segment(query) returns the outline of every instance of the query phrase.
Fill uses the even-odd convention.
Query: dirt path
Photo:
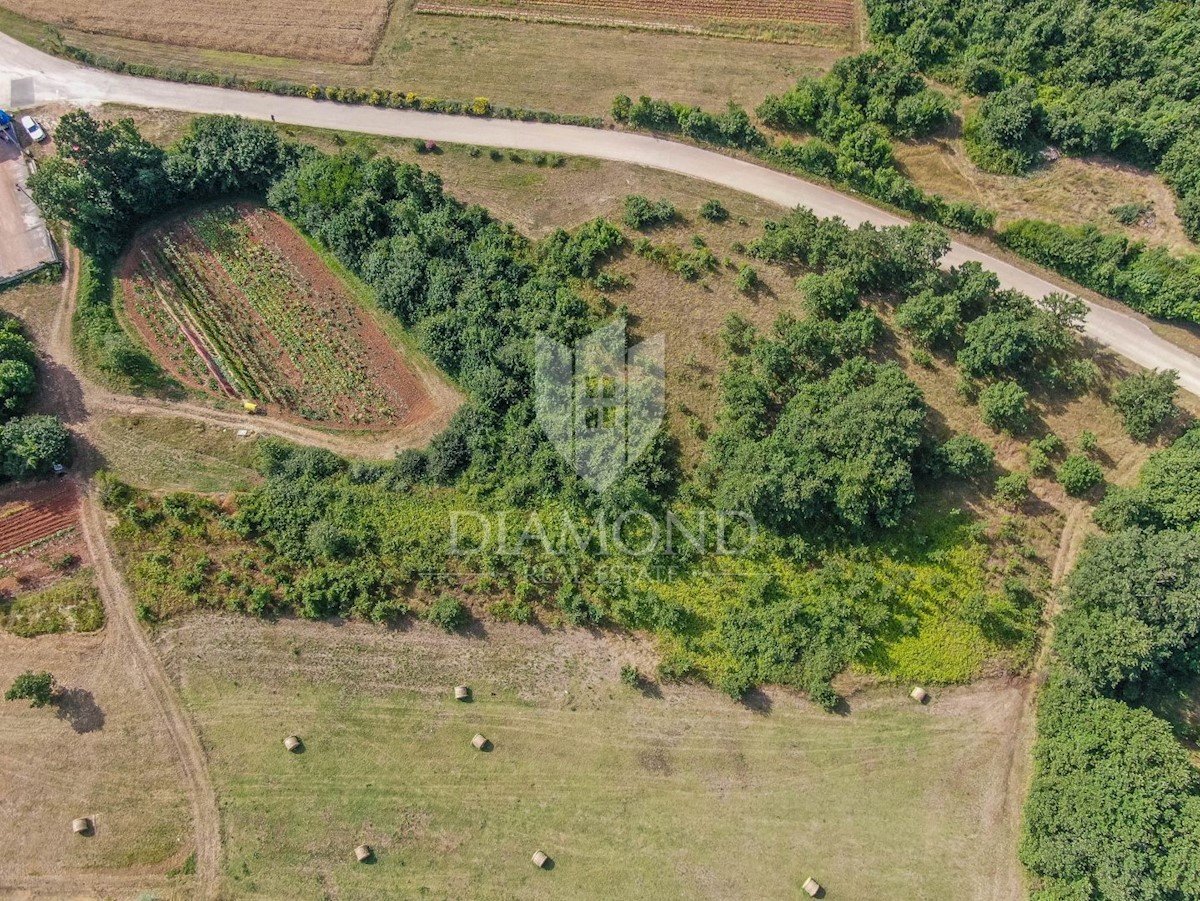
[[[206,899],[217,897],[221,851],[220,823],[215,793],[209,776],[207,760],[196,730],[181,707],[164,668],[137,619],[133,601],[116,564],[105,515],[89,483],[99,459],[89,439],[96,413],[112,406],[111,396],[91,388],[74,374],[71,329],[75,295],[78,285],[78,256],[67,247],[67,271],[60,304],[43,344],[47,359],[43,361],[42,403],[60,416],[76,434],[77,460],[73,475],[82,496],[80,528],[94,567],[107,621],[100,653],[123,661],[163,722],[191,800],[196,859],[195,896]],[[128,889],[133,882],[144,884],[145,874],[112,873],[93,886],[102,891]]]
[[[196,731],[182,709],[163,665],[152,649],[137,619],[132,599],[115,564],[113,551],[108,541],[108,528],[102,508],[93,495],[88,495],[82,505],[81,530],[94,563],[98,587],[105,606],[110,641],[130,661],[144,683],[153,704],[166,726],[191,798],[196,860],[195,888],[198,898],[217,898],[221,852],[220,822],[215,793],[209,774],[207,760]]]

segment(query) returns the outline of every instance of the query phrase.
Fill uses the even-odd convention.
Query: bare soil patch
[[[126,317],[163,366],[184,385],[212,395],[269,404],[271,410],[304,421],[355,428],[385,428],[422,422],[436,411],[425,385],[379,326],[297,232],[276,214],[247,204],[197,210],[165,222],[138,235],[119,267]]]
[[[0,492],[0,561],[8,565],[12,559],[35,548],[44,549],[49,539],[77,534],[79,519],[79,496],[74,484],[67,480],[54,480],[11,486]]]
[[[151,15],[146,4],[132,0],[59,0],[49,5],[27,0],[4,0],[4,6],[18,13],[82,31],[172,45],[269,54],[286,54],[299,58],[361,64],[369,62],[386,25],[390,5],[388,0],[289,0],[270,0],[249,4],[231,0],[199,0],[156,4]]]

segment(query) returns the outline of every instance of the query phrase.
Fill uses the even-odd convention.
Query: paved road
[[[803,204],[822,216],[839,216],[852,225],[869,221],[881,225],[902,224],[905,220],[837,191],[751,163],[687,145],[643,135],[559,125],[527,123],[345,105],[136,78],[93,70],[42,53],[5,35],[0,35],[0,101],[11,78],[33,77],[36,102],[66,101],[85,104],[107,102],[201,113],[227,113],[263,120],[273,116],[281,123],[339,129],[372,134],[567,154],[643,165],[711,182],[790,208]],[[1182,387],[1200,396],[1200,358],[1159,337],[1135,316],[1091,304],[1084,330],[1091,338],[1144,367],[1178,369]],[[1062,288],[989,254],[955,242],[944,262],[954,266],[973,259],[998,274],[1002,285],[1039,298]]]

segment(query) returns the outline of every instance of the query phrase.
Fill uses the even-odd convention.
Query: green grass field
[[[917,707],[900,689],[854,697],[849,716],[829,716],[783,692],[760,698],[755,710],[698,687],[665,686],[657,697],[624,687],[616,677],[622,662],[645,663],[646,647],[627,639],[489,625],[486,646],[477,637],[447,637],[421,625],[404,634],[366,626],[257,621],[203,615],[177,620],[159,635],[209,753],[223,817],[225,888],[230,897],[430,898],[791,898],[810,874],[838,898],[925,898],[1020,897],[1014,839],[1016,805],[1002,805],[1023,698],[1016,687],[985,683]],[[474,686],[474,703],[456,703],[450,689],[461,680]],[[358,865],[352,851],[362,841],[376,849],[375,864]],[[304,753],[288,754],[280,742],[291,732],[304,738]],[[540,872],[529,860],[538,848],[550,855],[555,868]],[[480,754],[469,743],[476,731],[494,741],[494,751]]]
[[[254,440],[236,438],[236,430],[181,419],[129,416],[108,416],[101,421],[95,437],[96,445],[103,456],[105,465],[118,477],[140,487],[156,490],[214,493],[245,489],[260,480],[254,469]]]

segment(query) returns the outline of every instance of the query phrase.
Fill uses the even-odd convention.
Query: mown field
[[[761,40],[781,42],[852,43],[858,5],[852,0],[805,0],[798,2],[783,0],[584,0],[465,0],[458,1],[419,0],[414,5],[415,12],[426,13],[582,23],[618,27],[650,27],[660,30],[677,30],[736,35]]]
[[[5,6],[17,13],[83,32],[118,36],[142,41],[219,50],[293,55],[297,57],[360,64],[369,62],[387,22],[390,3],[384,0],[351,3],[347,0],[300,0],[296,2],[261,2],[246,4],[231,0],[205,0],[156,7],[155,15],[147,15],[145,5],[131,0],[97,3],[86,0],[62,0],[50,5],[22,0],[5,0]]]
[[[374,321],[357,306],[352,295],[295,232],[275,214],[243,205],[203,209],[175,219],[141,236],[128,253],[121,269],[126,313],[156,357],[174,377],[190,387],[230,398],[256,401],[307,420],[337,425],[368,426],[415,422],[430,414],[433,405],[424,387]]]
[[[486,634],[448,637],[424,625],[405,632],[199,615],[162,627],[157,638],[204,739],[223,814],[225,891],[232,897],[297,897],[746,898],[794,897],[805,877],[816,876],[834,898],[1023,898],[1015,854],[1016,807],[1003,801],[1011,786],[1024,782],[1012,751],[1024,728],[1020,687],[994,681],[943,695],[927,708],[908,702],[902,690],[856,697],[849,717],[828,716],[784,693],[761,694],[754,707],[737,705],[707,689],[682,685],[639,692],[617,681],[621,665],[652,660],[642,643],[572,630],[548,634],[509,625],[488,625]],[[352,849],[365,840],[377,852],[374,865],[355,864]],[[475,703],[457,704],[450,689],[461,681],[473,685]],[[287,754],[280,742],[291,732],[304,738],[304,754]],[[555,868],[539,872],[529,860],[537,848],[551,856]],[[480,754],[469,745],[476,731],[494,741],[492,753]]]
[[[54,709],[30,709],[26,703],[0,703],[0,834],[5,838],[5,853],[0,856],[0,895],[7,898],[35,897],[97,897],[136,898],[143,889],[155,888],[154,898],[171,899],[188,897],[185,887],[169,888],[161,873],[183,867],[192,850],[189,802],[175,764],[174,751],[139,673],[130,667],[127,654],[106,639],[107,633],[19,638],[0,628],[0,684],[7,688],[18,674],[27,670],[52,671],[64,695]],[[95,818],[96,834],[85,839],[70,834],[71,819],[82,816]]]

